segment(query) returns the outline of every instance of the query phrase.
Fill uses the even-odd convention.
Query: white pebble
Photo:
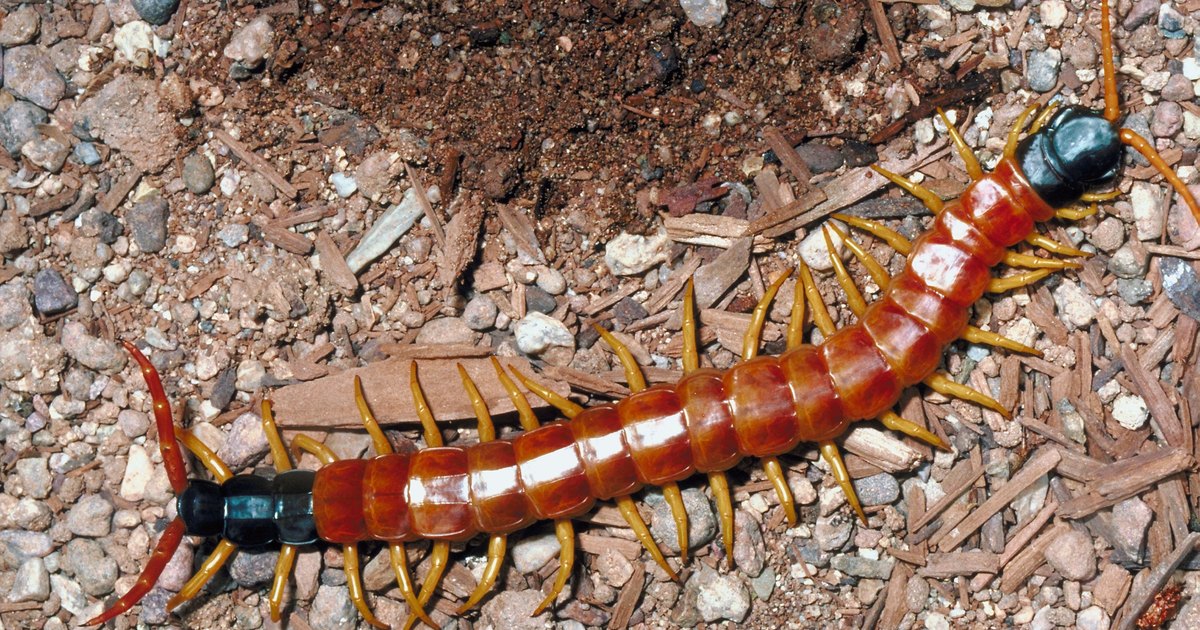
[[[1132,394],[1126,394],[1117,397],[1113,402],[1112,411],[1113,417],[1124,427],[1132,431],[1139,429],[1145,424],[1149,416],[1149,411],[1145,401],[1139,396]]]
[[[330,182],[333,185],[338,196],[344,199],[349,197],[355,193],[359,188],[355,179],[343,172],[338,172],[330,175]]]
[[[823,232],[824,225],[814,230],[804,238],[798,249],[800,255],[804,261],[810,268],[821,271],[828,271],[833,268],[828,247]],[[844,247],[842,238],[836,231],[830,230],[829,236],[837,256],[841,258],[844,254]],[[847,227],[839,221],[829,221],[845,234]]]

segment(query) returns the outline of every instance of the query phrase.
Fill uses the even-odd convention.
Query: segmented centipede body
[[[136,587],[90,623],[101,623],[125,611],[145,595],[184,534],[223,537],[215,553],[170,606],[192,597],[236,547],[281,543],[283,547],[269,601],[276,617],[297,546],[320,540],[344,546],[350,595],[367,621],[380,626],[368,609],[358,573],[357,542],[385,540],[412,617],[433,625],[424,610],[448,558],[449,542],[489,535],[488,569],[463,611],[477,603],[494,583],[505,551],[505,536],[540,520],[554,520],[562,551],[557,581],[538,611],[553,603],[571,571],[574,537],[571,521],[599,501],[614,500],[648,550],[669,575],[675,574],[652,540],[629,496],[645,486],[661,487],[674,513],[686,555],[686,517],[676,483],[696,473],[707,473],[720,514],[725,545],[731,546],[733,518],[725,472],[746,457],[761,458],[791,522],[796,512],[777,457],[804,442],[816,443],[855,512],[866,521],[835,442],[854,421],[873,419],[937,446],[945,446],[938,436],[890,411],[904,388],[920,383],[1007,413],[997,402],[935,373],[944,348],[959,337],[1028,352],[1025,346],[967,325],[969,308],[985,293],[1026,285],[1072,263],[1010,252],[1010,247],[1027,240],[1061,256],[1083,253],[1034,234],[1037,222],[1080,216],[1081,211],[1055,209],[1094,197],[1085,191],[1114,179],[1126,144],[1140,151],[1170,182],[1199,220],[1200,206],[1147,142],[1120,125],[1107,5],[1102,5],[1106,108],[1101,112],[1078,108],[1042,112],[1023,139],[1018,136],[1032,108],[1018,122],[994,171],[985,174],[951,124],[947,126],[974,180],[960,198],[946,203],[919,185],[882,169],[875,169],[924,201],[936,215],[928,231],[911,243],[877,223],[843,216],[850,224],[886,240],[909,258],[903,270],[891,278],[852,241],[846,243],[885,291],[880,299],[867,307],[838,258],[832,264],[859,321],[836,331],[808,270],[801,265],[786,352],[778,356],[755,356],[766,309],[784,279],[776,281],[756,308],[741,362],[724,372],[699,367],[690,285],[684,301],[684,376],[677,384],[648,387],[625,347],[601,330],[624,364],[633,394],[619,402],[583,409],[513,370],[519,381],[557,407],[567,419],[539,426],[520,390],[497,362],[497,373],[519,411],[525,432],[497,440],[487,409],[465,370],[460,372],[481,424],[479,444],[445,447],[424,400],[414,363],[411,384],[428,447],[412,453],[395,453],[374,420],[359,386],[355,397],[379,455],[371,459],[340,460],[324,446],[301,435],[292,445],[316,454],[324,466],[314,473],[293,470],[266,403],[263,416],[278,475],[273,479],[233,474],[198,440],[184,431],[180,438],[213,473],[219,483],[186,479],[166,398],[156,373],[142,354],[127,344],[150,384],[167,472],[179,497],[179,518],[167,529]],[[418,594],[409,579],[404,542],[433,540],[433,568]],[[825,340],[818,344],[802,343],[805,305]],[[1002,263],[1034,270],[997,280],[992,269]]]

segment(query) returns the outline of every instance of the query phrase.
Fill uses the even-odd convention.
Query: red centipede
[[[853,510],[866,521],[835,440],[854,422],[872,419],[940,448],[947,446],[937,435],[891,411],[904,389],[922,382],[939,392],[973,401],[1008,415],[999,402],[936,373],[944,348],[959,338],[1027,353],[1033,349],[967,324],[969,308],[987,291],[1003,291],[1038,281],[1053,270],[1077,266],[1060,258],[1043,258],[1009,251],[1023,240],[1063,257],[1084,253],[1035,233],[1037,223],[1083,217],[1087,211],[1062,209],[1075,202],[1109,198],[1089,191],[1115,180],[1126,144],[1137,150],[1166,178],[1199,221],[1200,206],[1148,141],[1120,125],[1108,3],[1101,10],[1105,109],[1026,109],[1010,133],[1003,156],[993,171],[985,173],[953,125],[946,125],[973,181],[959,199],[945,202],[920,185],[881,168],[874,169],[923,201],[936,216],[929,229],[912,243],[877,222],[838,215],[845,222],[882,239],[908,257],[904,269],[892,277],[844,232],[838,234],[885,292],[868,306],[837,255],[831,255],[834,272],[858,321],[837,330],[808,269],[801,263],[785,352],[778,356],[757,356],[766,311],[787,274],[773,283],[753,312],[740,363],[725,371],[700,368],[691,285],[683,298],[683,378],[674,384],[649,387],[627,348],[600,328],[622,363],[633,394],[615,403],[582,408],[514,369],[511,376],[558,409],[566,419],[540,426],[521,390],[495,359],[498,377],[517,408],[524,432],[498,440],[485,403],[465,370],[459,370],[480,424],[478,444],[445,447],[424,397],[415,362],[409,380],[427,447],[412,453],[395,453],[372,415],[359,382],[354,395],[378,456],[340,461],[329,448],[302,434],[291,446],[315,454],[323,466],[315,472],[291,470],[289,454],[275,426],[269,401],[263,403],[263,421],[278,475],[273,478],[233,474],[203,443],[186,431],[176,431],[159,376],[143,354],[126,342],[150,389],[164,463],[178,502],[178,517],[168,526],[135,586],[89,624],[101,624],[132,608],[150,589],[185,534],[222,538],[197,575],[168,603],[168,610],[194,596],[236,548],[282,544],[268,602],[276,620],[298,545],[321,541],[343,545],[349,595],[366,621],[381,628],[364,598],[357,543],[378,540],[387,543],[399,586],[411,610],[406,628],[418,621],[435,625],[424,609],[447,566],[450,543],[488,535],[488,560],[483,579],[458,612],[472,609],[495,584],[505,553],[507,535],[542,520],[553,520],[562,551],[557,578],[535,615],[554,603],[567,581],[574,558],[573,519],[600,501],[613,500],[653,558],[671,577],[676,577],[638,513],[631,496],[648,485],[661,488],[676,520],[683,563],[687,561],[687,525],[678,482],[697,473],[707,474],[718,509],[724,545],[732,548],[733,514],[726,472],[745,458],[760,458],[791,524],[798,518],[778,458],[803,442],[816,444]],[[409,574],[405,542],[432,540],[432,568],[418,592]],[[188,479],[175,435],[214,475],[216,482]],[[808,310],[824,341],[805,344],[802,323]],[[1029,270],[999,279],[992,272],[1001,263]]]

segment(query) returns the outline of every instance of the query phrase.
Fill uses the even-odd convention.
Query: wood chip
[[[856,425],[846,435],[843,444],[846,451],[862,457],[882,470],[892,473],[914,470],[923,460],[921,452],[899,438],[893,432],[881,430],[868,426]]]
[[[637,607],[637,603],[641,598],[646,579],[646,572],[644,566],[639,562],[633,564],[633,573],[631,578],[622,588],[612,612],[608,627],[614,630],[623,630],[628,627],[629,622]]]
[[[796,180],[801,190],[806,190],[810,188],[809,183],[813,176],[812,172],[796,151],[792,143],[787,140],[777,128],[769,126],[763,130],[763,137],[784,166]]]
[[[447,244],[446,233],[442,226],[442,221],[433,208],[427,193],[416,172],[408,163],[403,162],[407,176],[416,193],[417,199],[431,225],[435,237],[442,250],[446,251]],[[478,230],[479,222],[473,226]]]
[[[1152,421],[1157,424],[1164,438],[1170,446],[1185,447],[1187,439],[1184,429],[1175,410],[1175,406],[1168,398],[1156,378],[1144,367],[1136,353],[1130,345],[1122,345],[1120,354],[1125,366],[1125,373],[1131,377],[1138,394],[1142,396],[1149,408]]]
[[[1006,545],[1000,557],[1000,566],[1006,566],[1034,537],[1051,518],[1058,505],[1054,500],[1050,500],[1038,514],[1024,524],[1012,537]]]
[[[737,282],[749,267],[752,239],[745,238],[739,240],[710,263],[699,268],[694,275],[695,301],[697,309],[709,308]]]
[[[1125,600],[1132,584],[1132,577],[1127,570],[1116,564],[1104,562],[1098,579],[1092,589],[1095,603],[1104,608],[1110,616],[1115,614],[1118,609]]]
[[[365,394],[376,417],[382,425],[411,424],[419,423],[408,382],[410,358],[391,358],[364,367],[345,371],[313,381],[287,386],[274,392],[275,415],[281,427],[361,428],[361,422],[353,396],[353,377],[361,376]],[[514,411],[514,407],[497,379],[489,359],[432,359],[419,362],[420,379],[430,407],[438,421],[443,422],[476,418],[470,403],[463,391],[455,364],[461,363],[476,383],[489,409],[497,416]],[[562,396],[569,395],[569,389],[565,383],[537,375],[537,380]],[[501,364],[515,367],[528,375],[534,374],[527,360],[516,358],[504,358]],[[538,396],[528,395],[529,402],[536,408],[547,406]]]
[[[980,463],[975,463],[969,460],[963,460],[956,465],[942,482],[942,487],[945,493],[940,499],[930,506],[922,517],[910,525],[910,531],[916,531],[928,524],[955,502],[981,478],[985,471],[985,467]]]
[[[30,206],[29,211],[29,215],[34,218],[41,217],[57,211],[67,207],[74,203],[79,195],[79,189],[67,188],[53,196],[38,201]]]
[[[287,199],[295,199],[298,195],[298,190],[291,184],[265,159],[223,130],[217,129],[212,132],[214,139],[218,140],[224,144],[240,159],[262,175]]]
[[[454,287],[463,276],[463,272],[475,258],[484,217],[484,206],[473,199],[467,201],[452,218],[448,225],[442,246],[443,256],[438,267],[439,276],[445,287]]]
[[[1057,449],[1042,447],[1025,464],[1018,473],[1002,486],[993,490],[990,497],[976,510],[946,536],[939,546],[942,551],[951,551],[963,542],[994,514],[1005,507],[1025,489],[1055,467],[1061,458]]]
[[[929,554],[926,565],[917,570],[917,574],[924,577],[945,578],[986,573],[994,574],[998,572],[1000,567],[999,558],[997,554],[980,551],[967,551],[965,552],[937,553]]]
[[[472,286],[476,291],[485,292],[507,287],[508,281],[503,265],[497,262],[486,262],[475,268],[472,278]]]
[[[636,541],[588,533],[581,533],[577,535],[579,547],[582,551],[596,555],[601,555],[605,550],[613,549],[629,560],[637,560],[640,556],[643,549],[640,543]],[[626,523],[622,519],[622,524]]]
[[[527,259],[521,262],[528,264],[546,264],[546,258],[537,239],[533,224],[523,212],[508,205],[499,205],[496,210],[503,226],[513,238],[519,253]]]
[[[1057,514],[1062,518],[1079,519],[1152,488],[1160,480],[1191,468],[1196,462],[1186,450],[1179,448],[1159,448],[1159,449],[1109,464],[1096,473],[1096,480],[1087,485],[1085,492],[1060,506]]]
[[[905,615],[909,612],[906,603],[906,595],[908,588],[908,584],[911,579],[924,579],[919,577],[914,577],[910,567],[902,563],[893,568],[885,593],[880,595],[887,600],[884,609],[881,614],[878,624],[879,628],[898,628]]]
[[[268,242],[286,251],[299,255],[307,255],[313,250],[313,242],[304,236],[287,229],[268,223],[262,227],[263,238]]]
[[[1069,529],[1069,524],[1060,521],[1052,528],[1023,549],[1011,562],[1004,566],[999,589],[1004,593],[1011,593],[1024,586],[1029,577],[1040,567],[1045,563],[1045,551],[1056,538]]]
[[[111,187],[109,191],[100,201],[97,208],[103,212],[111,214],[121,205],[140,180],[143,174],[139,171],[135,170],[124,175]]]
[[[358,279],[346,263],[345,259],[331,237],[323,230],[318,230],[316,236],[314,245],[320,258],[322,272],[347,295],[353,294],[358,288]]]

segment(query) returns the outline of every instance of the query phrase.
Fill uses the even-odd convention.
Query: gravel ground
[[[303,428],[345,457],[363,457],[370,443],[353,414],[345,370],[362,368],[369,396],[397,445],[420,442],[410,405],[382,401],[403,360],[422,358],[429,393],[450,442],[478,438],[448,359],[463,361],[487,390],[487,355],[527,361],[584,405],[627,392],[614,356],[596,341],[592,321],[614,330],[657,383],[679,377],[681,283],[696,273],[707,364],[723,369],[737,361],[748,314],[768,283],[804,257],[839,323],[854,321],[830,268],[818,225],[834,210],[878,218],[910,238],[924,228],[929,213],[863,167],[877,161],[914,176],[944,198],[958,197],[969,180],[931,106],[943,105],[987,167],[997,160],[1015,117],[1032,101],[1099,104],[1098,9],[1077,1],[759,2],[473,2],[86,0],[1,6],[0,173],[0,432],[4,483],[0,511],[0,628],[74,628],[130,588],[174,510],[144,384],[117,341],[134,340],[150,354],[184,423],[236,471],[271,470],[257,404],[273,397],[286,437]],[[1170,580],[1182,608],[1165,627],[1200,628],[1200,560],[1192,558],[1196,477],[1200,229],[1143,159],[1131,154],[1114,199],[1080,222],[1053,224],[1050,235],[1092,254],[1082,267],[978,303],[971,322],[1039,349],[1036,358],[961,342],[948,350],[943,369],[1015,410],[1013,419],[921,389],[907,394],[899,411],[950,440],[945,454],[865,425],[846,438],[847,462],[870,521],[858,523],[816,451],[806,445],[782,459],[801,517],[789,529],[769,481],[752,461],[730,472],[738,521],[733,557],[726,559],[710,494],[698,478],[683,484],[693,551],[677,584],[644,555],[612,506],[598,508],[578,525],[581,565],[554,611],[528,618],[554,574],[558,544],[545,524],[515,537],[496,592],[466,618],[447,616],[475,586],[486,548],[479,541],[457,546],[434,615],[446,627],[885,627],[889,628],[1126,627]],[[1198,184],[1200,53],[1193,44],[1200,2],[1139,0],[1115,7],[1125,125],[1150,138],[1186,183]],[[163,608],[215,543],[187,540],[142,605],[114,622],[116,627],[273,628],[264,600],[277,552],[239,553],[198,598],[169,619]],[[320,630],[363,626],[348,599],[340,550],[313,547],[300,552],[286,625]],[[378,618],[400,625],[407,611],[390,578],[386,549],[363,545],[366,582]],[[678,556],[673,520],[659,493],[638,496],[654,535],[670,556]],[[765,351],[778,354],[795,281],[786,282],[768,321]],[[894,272],[904,257],[863,236],[868,251]],[[847,254],[851,272],[870,299],[881,290]],[[423,576],[427,548],[412,549]]]

